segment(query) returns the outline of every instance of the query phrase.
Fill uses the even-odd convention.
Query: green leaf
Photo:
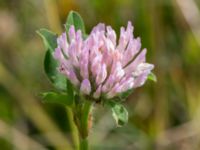
[[[68,106],[72,105],[73,101],[68,95],[69,94],[63,93],[47,92],[41,94],[42,96],[43,102],[48,103],[54,103],[61,104],[67,106]]]
[[[79,28],[82,32],[84,37],[85,33],[85,28],[83,20],[80,15],[76,12],[74,11],[70,11],[67,18],[65,26],[66,32],[67,34],[71,25],[74,25],[76,32]]]
[[[57,71],[58,62],[54,59],[50,51],[48,49],[45,56],[44,65],[45,72],[50,80],[57,89],[62,90],[66,90],[67,87],[66,82],[67,82],[66,79],[67,81],[66,77],[61,74]]]
[[[62,90],[66,90],[66,78],[57,71],[58,63],[53,57],[53,53],[55,49],[57,46],[57,35],[54,33],[46,29],[41,29],[36,32],[42,37],[46,50],[47,50],[44,61],[44,66],[45,72],[50,80],[57,89]]]
[[[118,126],[122,126],[126,124],[128,121],[128,112],[125,107],[121,104],[117,103],[113,101],[110,101],[107,103],[110,108],[111,108],[113,117],[115,119],[116,123]]]
[[[155,74],[151,72],[148,76],[147,79],[152,81],[157,82],[157,79]]]
[[[54,33],[46,29],[41,29],[37,31],[36,31],[42,38],[45,45],[45,47],[46,49],[51,51],[52,52],[54,51],[57,46],[57,35]]]

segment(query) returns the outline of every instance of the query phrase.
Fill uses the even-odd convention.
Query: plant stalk
[[[88,143],[88,139],[87,138],[83,139],[81,138],[79,139],[80,141],[80,145],[79,149],[82,150],[88,150],[89,148]]]
[[[77,126],[79,133],[79,150],[88,150],[89,146],[88,137],[87,139],[91,125],[91,116],[92,102],[86,100],[85,99],[83,103],[77,105],[75,115],[74,113],[75,117],[75,122]]]

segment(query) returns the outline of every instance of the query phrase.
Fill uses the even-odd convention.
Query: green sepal
[[[128,112],[126,108],[121,104],[114,101],[110,101],[106,102],[106,103],[109,108],[111,108],[112,112],[112,115],[116,122],[117,126],[121,127],[121,126],[125,125],[128,121]]]
[[[155,74],[151,72],[148,76],[147,79],[152,81],[157,82],[157,78]]]

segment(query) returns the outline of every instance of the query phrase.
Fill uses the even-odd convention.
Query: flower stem
[[[91,123],[91,116],[92,102],[85,100],[84,102],[77,105],[75,115],[75,122],[77,126],[79,133],[79,150],[88,150],[88,140],[87,138],[88,136]]]
[[[84,139],[80,138],[80,145],[79,149],[82,150],[88,150],[88,139],[86,138]]]

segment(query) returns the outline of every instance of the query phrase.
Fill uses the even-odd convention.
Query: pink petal
[[[102,84],[100,83],[104,82],[104,80],[105,80],[107,76],[107,71],[106,66],[104,63],[101,67],[100,71],[99,69],[96,77],[96,81],[97,85]]]
[[[91,33],[94,33],[100,31],[98,32],[103,31],[105,30],[105,24],[101,23],[98,24],[98,25],[94,27]]]
[[[143,49],[141,53],[140,51],[140,54],[135,58],[137,59],[133,60],[133,62],[127,66],[124,70],[125,70],[126,74],[131,74],[131,72],[132,72],[136,69],[137,65],[139,65],[141,63],[145,62],[146,49],[144,49],[144,51]]]
[[[88,79],[84,79],[81,84],[80,91],[85,94],[88,95],[90,94],[91,90],[91,85],[89,80]]]
[[[111,40],[115,48],[116,44],[116,34],[114,30],[113,30],[111,26],[107,26],[106,30],[107,28],[107,38]]]
[[[138,39],[132,39],[130,40],[127,48],[125,52],[124,51],[123,61],[122,59],[123,66],[124,66],[133,59],[133,58],[140,50],[141,46],[141,42],[140,38],[136,38]]]

